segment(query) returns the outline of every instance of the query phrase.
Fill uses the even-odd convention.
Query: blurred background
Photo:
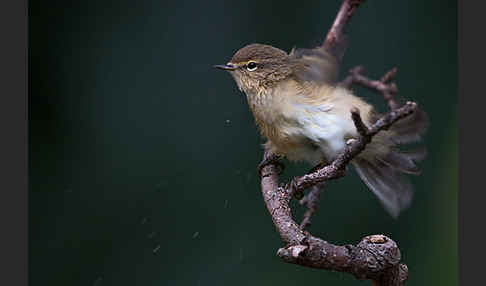
[[[323,40],[340,6],[340,1],[154,1],[106,1],[102,0],[62,1],[30,1],[30,124],[29,261],[30,285],[298,285],[372,285],[345,274],[312,269],[284,263],[275,254],[283,244],[263,203],[256,168],[262,157],[262,142],[246,102],[229,74],[213,69],[211,65],[226,63],[236,50],[249,43],[266,43],[288,51],[293,47],[314,47]],[[343,179],[330,183],[324,192],[310,232],[336,244],[356,244],[366,234],[385,234],[396,240],[409,270],[408,285],[457,285],[458,104],[457,81],[457,1],[369,1],[358,8],[348,28],[349,42],[341,73],[358,64],[364,65],[369,78],[378,78],[394,66],[398,67],[397,83],[401,97],[418,102],[429,114],[430,126],[425,142],[429,151],[421,176],[411,178],[416,190],[413,205],[396,220],[392,219],[353,171]],[[307,171],[308,165],[288,163],[282,182]],[[356,87],[357,94],[385,110],[380,96]],[[294,203],[294,215],[299,221],[304,209]]]

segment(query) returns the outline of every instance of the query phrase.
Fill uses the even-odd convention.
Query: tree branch
[[[318,184],[312,187],[312,190],[302,199],[298,202],[302,205],[306,205],[307,209],[303,216],[303,218],[300,225],[300,229],[304,230],[307,226],[311,225],[311,218],[315,211],[317,210],[318,204],[320,197],[321,189],[324,185],[323,182],[322,184]]]
[[[358,84],[362,86],[382,94],[390,109],[396,109],[400,105],[395,101],[393,96],[399,91],[395,83],[391,82],[395,77],[397,72],[397,68],[394,68],[388,72],[379,80],[372,80],[362,75],[364,68],[361,66],[357,66],[349,71],[349,75],[339,84],[344,87],[349,88],[354,84]]]
[[[325,40],[323,44],[323,47],[327,48],[332,50],[332,48],[342,41],[343,33],[344,35],[344,30],[348,22],[349,22],[357,7],[365,1],[363,0],[344,0],[337,15],[333,24],[327,35]]]
[[[373,235],[364,237],[357,246],[349,245],[340,246],[332,244],[303,231],[292,218],[291,211],[289,204],[292,195],[285,189],[278,187],[278,179],[276,167],[272,164],[263,167],[267,177],[262,177],[261,184],[262,193],[265,203],[279,234],[287,246],[278,250],[277,255],[286,262],[314,268],[345,272],[352,274],[359,279],[370,279],[379,285],[403,285],[408,275],[408,270],[405,264],[400,264],[400,252],[395,242],[384,235]],[[268,156],[270,152],[266,151],[264,157]]]
[[[330,164],[310,174],[294,178],[288,187],[278,187],[277,161],[271,159],[273,155],[265,149],[263,161],[271,163],[261,165],[260,171],[265,174],[261,179],[261,187],[263,198],[275,226],[286,246],[278,250],[277,255],[286,262],[309,267],[350,273],[359,279],[371,279],[375,285],[404,285],[408,275],[408,267],[404,264],[400,264],[401,255],[397,244],[391,239],[383,235],[372,235],[364,237],[357,245],[335,245],[314,236],[302,229],[310,224],[310,220],[317,207],[320,191],[319,185],[326,181],[344,176],[346,168],[352,159],[364,150],[366,146],[379,131],[387,129],[397,121],[413,113],[418,108],[414,102],[408,102],[400,108],[392,97],[397,91],[396,85],[390,81],[396,76],[396,68],[384,75],[380,80],[370,80],[362,75],[363,67],[356,67],[350,71],[350,75],[340,84],[348,89],[354,84],[359,84],[382,94],[390,108],[389,112],[377,120],[372,126],[367,127],[362,120],[358,109],[350,110],[350,115],[359,133],[359,138],[348,140],[346,149]],[[334,22],[323,44],[328,48],[332,48],[339,43],[345,27],[356,9],[363,1],[353,0],[344,0]],[[289,203],[293,195],[310,187],[314,187],[312,191],[299,202],[308,206],[300,226],[293,220]]]

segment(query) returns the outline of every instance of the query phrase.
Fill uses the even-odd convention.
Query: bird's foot
[[[298,177],[294,177],[289,183],[285,184],[285,186],[284,188],[289,192],[291,196],[298,200],[300,200],[304,197],[304,193],[302,189],[298,188],[297,181]]]
[[[258,174],[259,174],[261,178],[268,176],[270,174],[262,174],[263,168],[269,165],[274,164],[277,168],[277,175],[278,175],[282,174],[285,168],[285,165],[279,159],[283,156],[273,154],[268,157],[261,161],[261,162],[258,166]]]

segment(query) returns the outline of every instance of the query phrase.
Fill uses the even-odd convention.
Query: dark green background
[[[339,7],[340,1],[136,1],[30,1],[30,124],[29,261],[30,285],[339,285],[370,285],[347,274],[316,270],[283,263],[275,254],[282,245],[261,198],[256,168],[262,155],[260,138],[244,97],[228,74],[212,69],[213,64],[224,63],[243,45],[254,42],[270,44],[288,51],[294,46],[313,47],[323,40]],[[327,186],[310,232],[336,244],[357,243],[364,235],[380,233],[390,236],[400,245],[403,260],[410,269],[408,285],[457,285],[457,203],[458,181],[457,66],[457,14],[455,1],[418,1],[367,1],[357,11],[349,27],[349,45],[344,60],[342,74],[357,63],[365,66],[367,75],[377,78],[396,65],[399,69],[397,83],[402,97],[418,102],[429,114],[431,125],[425,141],[429,151],[421,176],[412,178],[416,190],[413,205],[396,220],[391,219],[354,173]],[[290,164],[285,173],[285,180],[308,169],[305,165]],[[380,97],[361,89],[356,90],[361,96],[383,108]],[[297,217],[303,213],[297,204],[294,208]]]

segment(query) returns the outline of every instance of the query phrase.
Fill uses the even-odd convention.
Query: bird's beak
[[[235,70],[237,67],[231,64],[227,64],[223,65],[215,65],[212,67],[224,70]]]

